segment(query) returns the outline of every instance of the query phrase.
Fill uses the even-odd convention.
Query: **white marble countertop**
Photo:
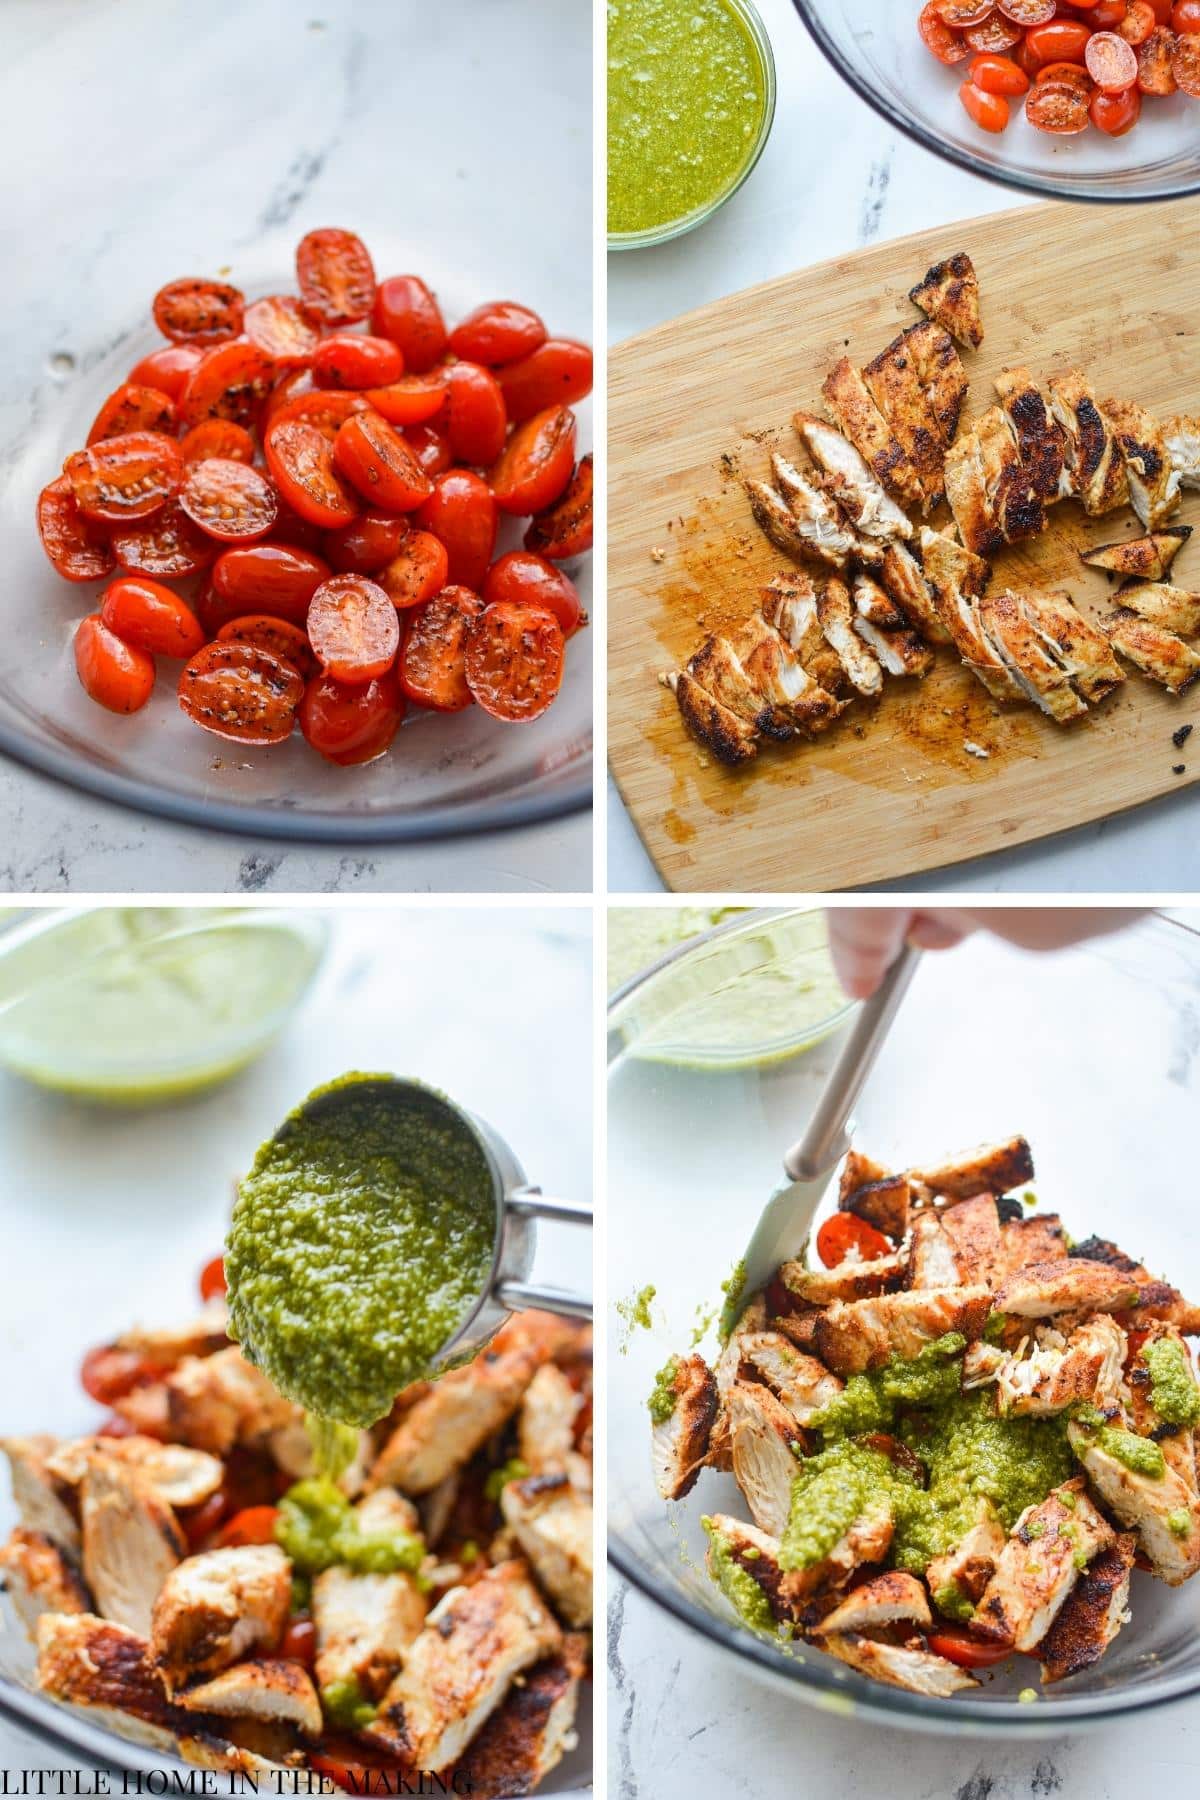
[[[778,75],[778,102],[773,131],[758,168],[745,186],[710,223],[662,248],[608,258],[608,335],[611,344],[715,299],[789,271],[876,241],[1022,204],[1024,196],[956,169],[896,133],[842,84],[816,49],[789,0],[756,0],[772,40]],[[1195,816],[1196,796],[1180,793],[1091,825],[1007,852],[881,885],[900,891],[1124,891],[1136,869],[1136,886],[1147,891],[1188,892],[1200,882],[1200,843],[1188,823]],[[609,776],[607,818],[608,885],[610,893],[657,892],[664,887]]]
[[[0,1342],[6,1372],[0,1404],[0,1432],[86,1430],[96,1413],[77,1385],[81,1351],[137,1321],[157,1325],[194,1311],[196,1274],[222,1241],[233,1181],[258,1143],[307,1091],[350,1068],[389,1069],[430,1081],[494,1125],[544,1191],[587,1200],[592,1182],[591,918],[586,907],[401,910],[371,905],[330,911],[331,950],[315,987],[278,1043],[240,1077],[192,1100],[145,1110],[107,1111],[44,1092],[0,1070],[0,1231],[6,1275]],[[585,1290],[590,1284],[590,1242],[581,1230],[541,1227],[536,1269],[543,1280]],[[0,1719],[0,1771],[76,1766]],[[12,1522],[6,1467],[0,1458],[0,1537]],[[569,1772],[578,1780],[585,1771],[574,1759]]]
[[[544,287],[560,295],[574,331],[587,335],[592,279],[586,248],[591,146],[587,115],[590,36],[586,7],[545,0],[315,0],[207,0],[199,32],[188,0],[4,0],[0,103],[12,144],[37,147],[7,163],[5,219],[21,218],[36,240],[24,263],[12,244],[1,316],[8,320],[0,409],[25,407],[55,344],[45,341],[44,322],[58,316],[43,288],[48,279],[110,293],[125,263],[138,266],[148,224],[166,263],[218,269],[264,218],[281,229],[346,220],[367,226],[383,204],[401,241],[430,244],[501,290],[521,288],[521,255],[528,276],[530,211],[573,223],[542,242]],[[11,762],[0,762],[0,891],[589,891],[592,820],[588,812],[512,831],[396,847],[305,847],[241,838],[155,820],[75,792]],[[122,128],[90,131],[90,111],[120,108]],[[11,355],[14,343],[23,345],[34,367]]]

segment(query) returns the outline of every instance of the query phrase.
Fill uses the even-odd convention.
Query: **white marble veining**
[[[840,82],[809,37],[790,0],[756,0],[772,40],[778,73],[778,103],[773,131],[758,168],[745,186],[709,224],[659,249],[610,256],[608,266],[608,335],[611,344],[729,293],[866,244],[1025,203],[1025,196],[952,167],[898,134]],[[1197,802],[1194,792],[1165,797],[1121,815],[1003,853],[885,884],[899,891],[1023,892],[1190,891],[1200,883],[1200,844],[1191,828]],[[608,886],[612,893],[661,891],[663,886],[610,777],[607,814]]]
[[[527,294],[535,254],[538,292],[556,298],[556,329],[590,336],[590,21],[586,0],[207,0],[3,0],[0,10],[0,100],[10,152],[0,173],[0,221],[7,270],[0,306],[0,443],[17,446],[48,390],[47,360],[67,345],[90,296],[105,321],[178,269],[218,269],[265,234],[341,221],[365,231],[385,220],[398,241],[437,248],[445,266],[461,270],[471,292]],[[261,842],[165,823],[91,799],[7,761],[0,765],[0,891],[587,891],[592,883],[590,814],[471,839],[356,851]]]

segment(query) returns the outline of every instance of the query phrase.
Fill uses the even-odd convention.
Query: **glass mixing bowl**
[[[670,1507],[658,1498],[651,1473],[646,1397],[666,1356],[687,1347],[699,1309],[711,1309],[781,1171],[779,1159],[800,1133],[845,1027],[802,1056],[763,1067],[704,1072],[640,1059],[625,1036],[609,1047],[608,1114],[608,1291],[616,1302],[654,1282],[651,1332],[613,1324],[608,1371],[608,1555],[618,1571],[667,1614],[797,1700],[920,1730],[1046,1735],[1200,1690],[1200,1579],[1174,1590],[1135,1570],[1129,1622],[1097,1666],[1022,1705],[1016,1695],[1037,1680],[1034,1666],[1017,1657],[971,1693],[942,1701],[875,1684],[808,1646],[775,1646],[744,1629],[704,1570],[703,1513],[747,1510],[730,1476],[706,1470],[688,1498]],[[1200,1255],[1190,1183],[1182,1177],[1200,1106],[1200,1064],[1193,1025],[1200,996],[1200,914],[1185,923],[1154,917],[1111,939],[1037,959],[984,938],[923,960],[858,1107],[855,1143],[895,1167],[1020,1131],[1030,1139],[1037,1169],[1034,1191],[1076,1237],[1108,1236],[1194,1298],[1200,1294]],[[711,1329],[700,1353],[714,1353]]]
[[[1147,102],[1135,129],[1115,140],[1093,128],[1073,137],[1058,137],[1036,130],[1024,118],[1022,101],[1012,102],[1013,117],[1003,134],[985,133],[971,122],[957,97],[967,64],[944,67],[926,50],[916,31],[921,0],[793,0],[796,10],[827,59],[856,93],[895,127],[927,149],[976,174],[1030,192],[1080,200],[1126,202],[1179,196],[1200,191],[1200,102],[1183,94]]]

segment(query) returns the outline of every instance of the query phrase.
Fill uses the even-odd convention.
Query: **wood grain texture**
[[[818,411],[822,375],[844,350],[861,365],[919,316],[906,294],[932,262],[966,248],[980,275],[986,339],[980,353],[963,353],[971,381],[966,418],[992,403],[991,379],[1005,366],[1025,362],[1040,378],[1078,362],[1101,395],[1131,396],[1158,414],[1200,411],[1200,209],[1190,202],[1128,208],[1042,205],[931,230],[803,270],[712,304],[618,346],[609,358],[608,753],[623,796],[660,874],[672,889],[694,891],[833,891],[955,862],[1100,818],[1191,782],[1200,772],[1200,735],[1178,750],[1171,733],[1200,717],[1200,692],[1175,700],[1130,669],[1125,684],[1078,723],[1062,728],[1028,708],[1000,708],[945,649],[924,683],[890,681],[878,705],[858,701],[821,740],[761,751],[755,763],[736,771],[712,763],[687,733],[659,672],[681,666],[708,631],[753,609],[759,587],[787,561],[754,528],[739,476],[765,474],[771,447],[796,450],[790,416],[799,406]],[[1053,507],[1044,537],[996,558],[994,583],[1066,587],[1087,613],[1103,612],[1111,591],[1106,576],[1079,563],[1079,549],[1141,533],[1128,508],[1092,521],[1073,500]],[[1200,529],[1171,571],[1178,585],[1200,589]],[[1200,526],[1200,494],[1189,492],[1173,522]],[[1138,889],[1138,870],[1113,871],[1113,887]],[[990,752],[982,761],[964,751],[968,740]]]

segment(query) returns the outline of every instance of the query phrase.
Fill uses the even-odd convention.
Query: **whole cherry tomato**
[[[448,369],[448,392],[445,408],[436,421],[438,428],[444,431],[456,461],[478,467],[489,467],[504,450],[508,422],[503,392],[495,378],[485,367],[463,360]]]
[[[218,557],[213,568],[213,586],[217,596],[228,603],[219,622],[249,613],[267,613],[303,626],[311,597],[333,572],[324,559],[307,550],[281,543],[251,545],[227,550]]]
[[[817,1253],[823,1265],[828,1268],[836,1267],[854,1250],[865,1261],[877,1260],[893,1254],[893,1246],[884,1234],[864,1220],[849,1212],[838,1211],[825,1220],[817,1232],[816,1241]]]
[[[404,361],[398,346],[386,338],[349,333],[332,334],[323,340],[313,355],[311,364],[315,385],[323,388],[363,390],[397,381],[403,375]]]
[[[336,531],[327,533],[324,540],[327,559],[334,570],[341,573],[373,574],[385,567],[397,555],[408,532],[408,527],[404,518],[380,512],[364,512],[355,520]]]
[[[559,405],[540,412],[519,425],[492,471],[490,481],[496,504],[503,512],[523,516],[539,513],[554,504],[564,491],[574,471],[575,417],[569,407]]]
[[[549,339],[528,356],[499,370],[496,377],[503,391],[509,422],[519,423],[548,408],[573,404],[585,398],[591,391],[593,380],[593,360],[591,348],[581,342],[564,339]]]
[[[985,93],[1009,96],[1022,95],[1028,91],[1029,80],[1022,69],[1008,57],[985,54],[976,56],[971,62],[969,70],[971,82]]]
[[[1142,95],[1136,85],[1118,94],[1107,94],[1099,91],[1092,97],[1089,107],[1090,118],[1096,127],[1112,137],[1122,136],[1136,124],[1140,115],[1142,103]]]
[[[436,481],[433,492],[416,514],[417,523],[441,541],[447,552],[449,564],[449,583],[479,592],[491,561],[497,530],[497,512],[492,490],[482,477],[468,470],[450,470]]]
[[[217,1541],[220,1548],[269,1545],[275,1542],[275,1528],[280,1513],[277,1507],[264,1505],[244,1508],[235,1514],[220,1530]]]
[[[372,761],[389,748],[404,716],[405,702],[394,670],[365,684],[346,685],[323,673],[313,678],[306,688],[299,715],[301,730],[307,742],[326,760],[344,767]]]
[[[185,1536],[190,1552],[194,1554],[203,1548],[225,1518],[229,1504],[228,1495],[222,1485],[200,1505],[179,1512],[179,1522]]]
[[[200,361],[204,353],[199,345],[182,343],[167,345],[148,354],[129,372],[128,383],[156,389],[166,394],[173,402],[178,402],[189,377]]]
[[[425,422],[403,428],[403,435],[414,456],[427,476],[434,480],[453,467],[454,459],[448,439],[434,427]]]
[[[201,1271],[198,1284],[201,1300],[206,1303],[226,1293],[227,1285],[223,1256],[219,1254],[209,1260]]]
[[[547,339],[546,327],[540,317],[530,309],[512,301],[495,301],[478,307],[454,329],[449,338],[449,349],[459,358],[489,367],[499,366],[520,360],[539,348]]]
[[[569,637],[579,628],[583,615],[578,591],[566,575],[545,558],[525,550],[510,552],[497,560],[488,571],[481,594],[485,603],[502,602],[543,607],[556,617],[565,637]]]
[[[981,128],[994,133],[1003,132],[1008,125],[1010,112],[1007,100],[1002,94],[986,91],[969,81],[961,86],[959,92],[960,101],[970,117]]]
[[[195,615],[183,599],[172,590],[147,577],[126,575],[112,582],[101,597],[100,617],[104,624],[126,644],[150,654],[188,658],[205,643],[205,634]]]
[[[119,714],[131,714],[146,704],[152,692],[155,678],[155,665],[151,655],[126,643],[118,637],[96,612],[83,619],[77,628],[74,641],[74,658],[80,683],[91,698],[106,709]]]
[[[379,284],[372,314],[372,331],[396,344],[402,353],[406,369],[412,374],[422,374],[432,369],[444,356],[447,348],[447,332],[436,298],[424,282],[414,274],[390,277]]]
[[[1081,21],[1067,18],[1054,19],[1027,32],[1025,43],[1031,55],[1040,63],[1044,64],[1058,61],[1082,63],[1091,34],[1089,26]]]
[[[306,1615],[293,1615],[286,1626],[278,1648],[273,1654],[284,1660],[296,1661],[308,1667],[314,1665],[316,1653],[316,1629],[313,1620]]]
[[[90,1350],[84,1357],[80,1371],[80,1381],[84,1391],[101,1405],[110,1406],[137,1388],[159,1378],[164,1368],[141,1353],[112,1346],[101,1346]]]

